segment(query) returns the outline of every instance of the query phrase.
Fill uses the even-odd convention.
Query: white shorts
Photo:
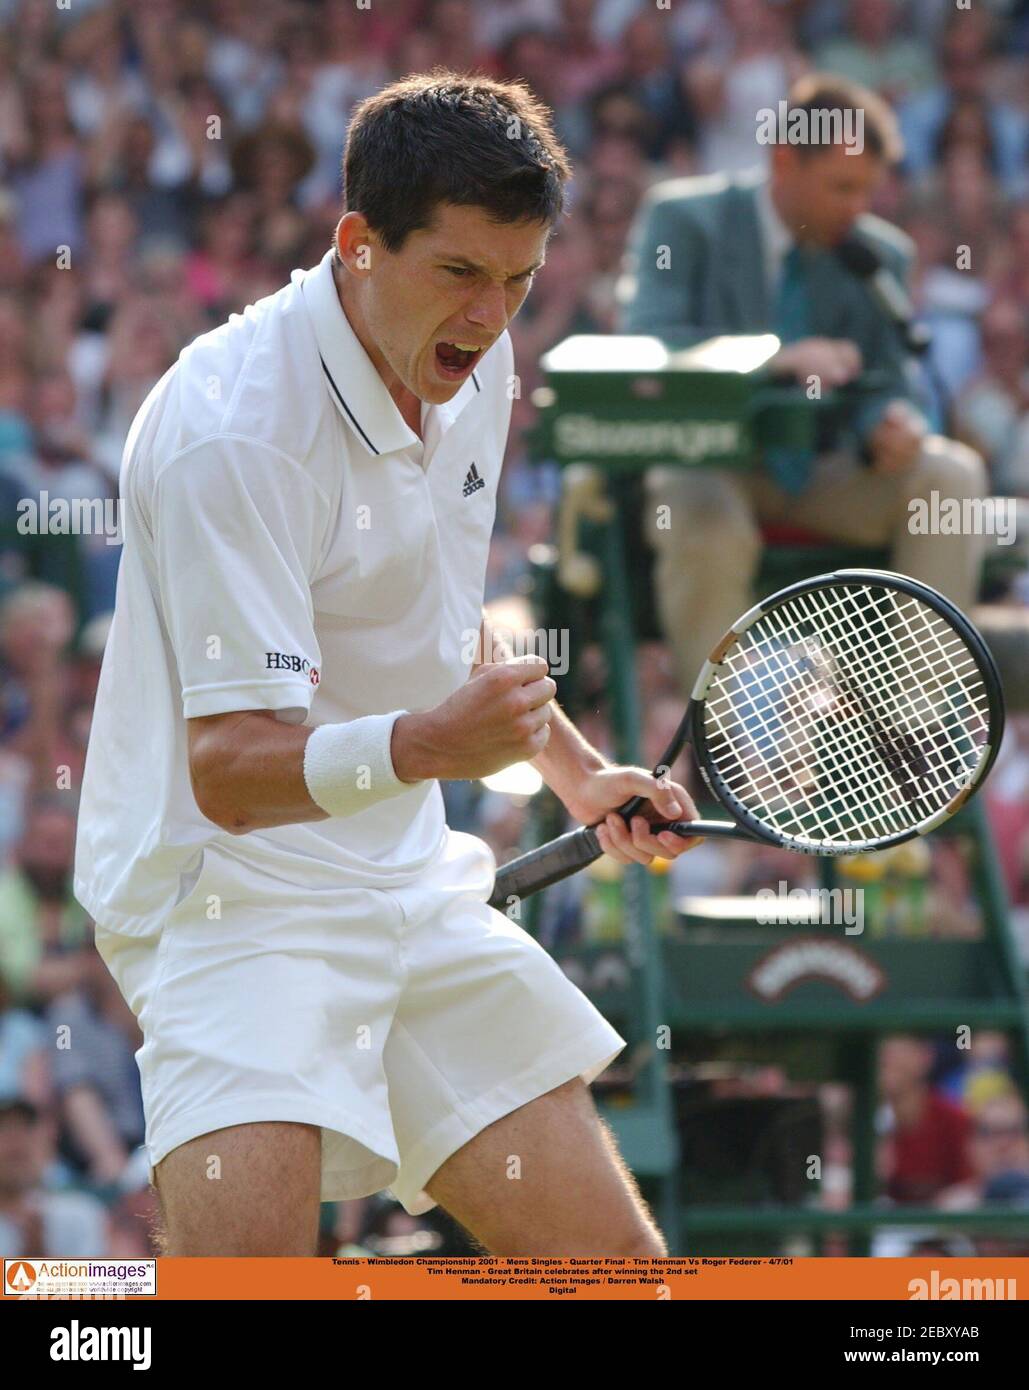
[[[140,1024],[145,1042],[138,1052],[150,1169],[184,1142],[228,1126],[269,1120],[313,1124],[322,1128],[321,1200],[354,1199],[389,1187],[408,1212],[419,1215],[436,1205],[424,1187],[445,1160],[487,1125],[576,1076],[591,1083],[626,1043],[530,935],[487,904],[496,864],[489,848],[474,836],[450,830],[440,855],[413,885],[398,889],[305,890],[259,871],[226,847],[207,847],[198,880],[156,935],[140,938],[97,927],[96,946]]]

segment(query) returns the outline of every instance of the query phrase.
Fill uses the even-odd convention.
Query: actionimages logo
[[[308,675],[311,685],[317,685],[320,680],[320,673],[317,667],[313,666],[308,659],[297,655],[278,652],[266,652],[266,669],[279,670],[287,670]]]
[[[91,1259],[85,1260],[24,1258],[4,1260],[2,1296],[24,1300],[77,1299],[89,1300],[149,1296],[156,1295],[156,1260],[151,1258],[132,1261]]]

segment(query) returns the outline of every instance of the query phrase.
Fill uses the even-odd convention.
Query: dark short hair
[[[389,252],[399,251],[411,232],[431,226],[435,209],[439,203],[482,207],[499,223],[531,221],[553,226],[564,209],[564,187],[572,171],[567,154],[553,133],[550,112],[522,82],[500,80],[438,68],[429,73],[407,76],[357,105],[351,121],[343,161],[345,210],[361,212]]]
[[[810,115],[815,112],[863,111],[863,134],[865,149],[875,158],[886,160],[890,164],[899,163],[903,156],[903,144],[897,120],[889,104],[873,90],[832,73],[812,73],[799,78],[790,89],[787,100],[789,112],[801,109]],[[825,146],[815,144],[796,146],[800,154],[818,154]]]

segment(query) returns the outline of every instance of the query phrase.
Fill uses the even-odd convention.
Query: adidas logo
[[[463,487],[463,496],[467,497],[476,491],[485,487],[485,481],[478,473],[475,463],[473,462],[468,471]]]

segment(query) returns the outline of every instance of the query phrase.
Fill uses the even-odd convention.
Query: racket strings
[[[902,731],[902,740],[922,736],[936,723],[949,719],[953,726],[957,695],[973,731],[985,738],[988,728],[988,701],[981,673],[963,639],[936,613],[911,597],[887,590],[891,606],[890,618],[896,620],[889,653],[896,664],[888,673],[885,665],[877,672],[873,666],[868,689],[881,699],[884,717],[892,720],[894,729]],[[855,624],[847,621],[845,643],[853,633],[853,646],[862,662],[874,659]],[[968,749],[962,749],[953,738],[947,751],[956,758]],[[967,696],[974,691],[981,692],[981,709],[968,702]],[[920,751],[927,754],[945,752],[931,744]],[[900,644],[894,639],[897,627],[903,630],[905,641]],[[948,760],[941,756],[940,767]]]
[[[892,791],[898,791],[906,802],[918,802],[917,811],[922,819],[947,803],[956,789],[954,759],[944,757],[926,717],[936,710],[936,700],[926,698],[926,684],[930,674],[937,675],[925,660],[916,665],[909,658],[913,650],[924,658],[927,645],[939,636],[935,628],[916,634],[909,614],[893,607],[887,616],[893,621],[899,613],[908,638],[906,647],[890,639],[890,655],[896,664],[892,671],[871,664],[884,658],[881,644],[874,648],[856,622],[852,594],[841,604],[841,631],[835,646],[847,659],[837,677],[839,687],[853,697],[860,711],[861,737],[869,742],[889,779],[880,778],[876,790],[880,793],[879,812],[886,813],[882,793],[903,814]],[[949,675],[959,674],[955,663],[946,652]],[[812,612],[803,595],[798,606],[810,617]],[[967,666],[977,682],[979,672],[969,658]],[[967,651],[955,633],[952,648]],[[896,605],[896,594],[889,590],[886,597],[889,604]],[[914,610],[923,627],[926,609]],[[913,637],[920,645],[916,648],[910,644]],[[869,798],[872,811],[876,809],[874,799]]]
[[[742,748],[740,728],[734,726],[735,748],[725,743],[720,750],[725,765],[720,769],[730,789],[751,809],[784,831],[790,830],[811,838],[827,839],[843,831],[860,834],[860,822],[847,808],[847,797],[863,796],[867,804],[870,783],[879,770],[873,756],[857,745],[848,727],[857,717],[837,707],[831,717],[806,723],[782,719],[783,697],[792,695],[794,704],[803,707],[805,701],[796,699],[798,689],[808,688],[812,707],[824,702],[825,684],[820,677],[810,681],[811,665],[798,668],[783,656],[783,646],[765,643],[758,653],[779,686],[756,697],[751,694],[736,700],[736,713],[744,715]],[[820,785],[831,777],[836,804],[830,808],[839,824],[831,827],[824,816],[826,797]],[[879,805],[894,830],[902,828],[897,816],[889,814],[889,806]],[[884,783],[878,788],[888,801],[895,798],[894,788]]]
[[[867,809],[873,800],[892,832],[903,829],[903,806],[893,787],[881,778],[877,798],[870,797],[871,785],[879,766],[871,756],[855,752],[840,738],[827,737],[828,725],[823,725],[819,738],[801,743],[786,732],[778,744],[766,734],[755,738],[750,730],[751,751],[756,757],[729,759],[727,782],[740,799],[767,820],[780,822],[777,827],[814,839],[857,838],[863,834],[859,817],[848,808],[859,800]],[[828,797],[823,789],[826,778],[832,779],[833,798]],[[761,767],[756,772],[755,758]]]
[[[848,616],[843,625],[839,647],[849,655],[856,654],[861,661],[864,673],[858,687],[848,680],[846,684],[855,694],[876,737],[896,755],[918,762],[933,749],[917,747],[914,741],[916,734],[923,734],[927,715],[935,712],[937,703],[926,694],[929,677],[939,678],[932,662],[927,659],[917,671],[908,658],[908,650],[895,646],[893,656],[904,663],[905,671],[892,671],[888,680],[885,668],[877,669],[869,663],[882,653],[873,651]],[[978,681],[978,672],[969,656],[964,663],[965,671],[961,672],[949,653],[943,651],[949,676],[969,676]],[[959,653],[968,651],[954,634],[951,646]],[[909,638],[914,636],[908,616],[902,614]],[[897,697],[897,690],[903,691],[905,698],[902,703]],[[924,645],[918,655],[926,656]],[[844,685],[844,675],[840,674],[840,684]],[[875,705],[869,697],[876,697]]]
[[[890,758],[897,752],[897,744],[892,739],[892,731],[887,729],[875,715],[873,710],[872,721],[873,744],[877,753],[890,765]],[[862,776],[853,782],[845,783],[846,790],[853,790],[857,781],[866,781],[868,773],[874,766],[874,760],[864,756],[859,762]],[[837,677],[839,685],[848,692],[852,687],[844,680],[842,672],[835,672],[830,666],[826,671],[824,667],[817,675],[828,674],[830,678]],[[778,669],[778,679],[782,683],[785,664],[781,656],[769,663]],[[807,753],[807,749],[799,746],[796,739],[788,740],[792,745],[791,751],[794,755]],[[861,655],[866,658],[869,654],[868,643],[859,643]],[[840,766],[840,760],[834,757],[829,760],[838,773]],[[811,673],[812,663],[806,661],[801,669]],[[844,717],[842,724],[855,722],[852,714],[849,719]],[[855,816],[845,817],[854,826]],[[778,625],[778,631],[784,632],[781,620]],[[779,652],[785,650],[784,644],[779,643]],[[861,712],[867,715],[867,701],[864,701],[865,709]],[[810,617],[810,606],[804,612]],[[848,628],[852,628],[853,624],[848,624]],[[805,649],[810,652],[810,645]],[[775,769],[770,769],[773,776]],[[892,800],[897,804],[895,796]],[[890,790],[887,784],[887,794]],[[796,619],[795,613],[791,618]],[[827,742],[823,737],[822,743]]]
[[[911,830],[945,807],[978,766],[989,731],[989,702],[981,671],[959,633],[933,609],[901,591],[868,585],[843,584],[801,593],[770,610],[745,631],[727,654],[707,693],[704,714],[709,762],[741,806],[783,835],[809,844],[846,841],[858,845]]]
[[[776,716],[783,708],[783,697],[793,693],[793,707],[807,715],[825,713],[825,705],[836,700],[824,678],[834,674],[821,657],[823,649],[809,641],[798,648],[804,657],[797,663],[797,647],[781,621],[769,624],[779,636],[770,641],[757,639],[758,664],[765,664],[772,679],[762,683],[761,696],[754,699],[752,682],[744,676],[744,687],[751,686],[750,698],[736,701],[738,708],[749,717],[746,722],[749,743],[762,765],[761,775],[755,775],[752,761],[728,779],[736,792],[750,779],[756,792],[766,800],[766,809],[775,810],[777,800],[785,805],[796,804],[796,774],[792,775],[793,786],[783,785],[783,765],[813,763],[832,773],[838,790],[854,793],[865,786],[875,771],[875,760],[856,744],[848,725],[856,723],[857,711],[848,712],[836,702],[832,719],[785,720]],[[808,810],[809,829],[817,829],[817,803]],[[796,691],[806,686],[809,698],[796,700]],[[746,662],[753,673],[752,658]]]
[[[884,717],[893,721],[885,737],[893,739],[896,750],[912,771],[927,779],[934,772],[942,779],[949,776],[965,751],[954,737],[945,740],[947,747],[937,746],[936,732],[948,733],[943,717],[950,715],[953,728],[954,705],[941,706],[941,698],[979,688],[983,697],[983,714],[970,710],[976,730],[985,738],[987,729],[985,687],[973,658],[958,634],[933,611],[906,596],[887,591],[893,606],[890,618],[897,619],[907,641],[892,644],[892,656],[897,664],[888,676],[884,666],[865,683],[869,693],[877,697]],[[863,661],[872,657],[862,635],[848,615],[845,641],[852,637],[855,651]],[[880,717],[872,709],[871,718]]]

